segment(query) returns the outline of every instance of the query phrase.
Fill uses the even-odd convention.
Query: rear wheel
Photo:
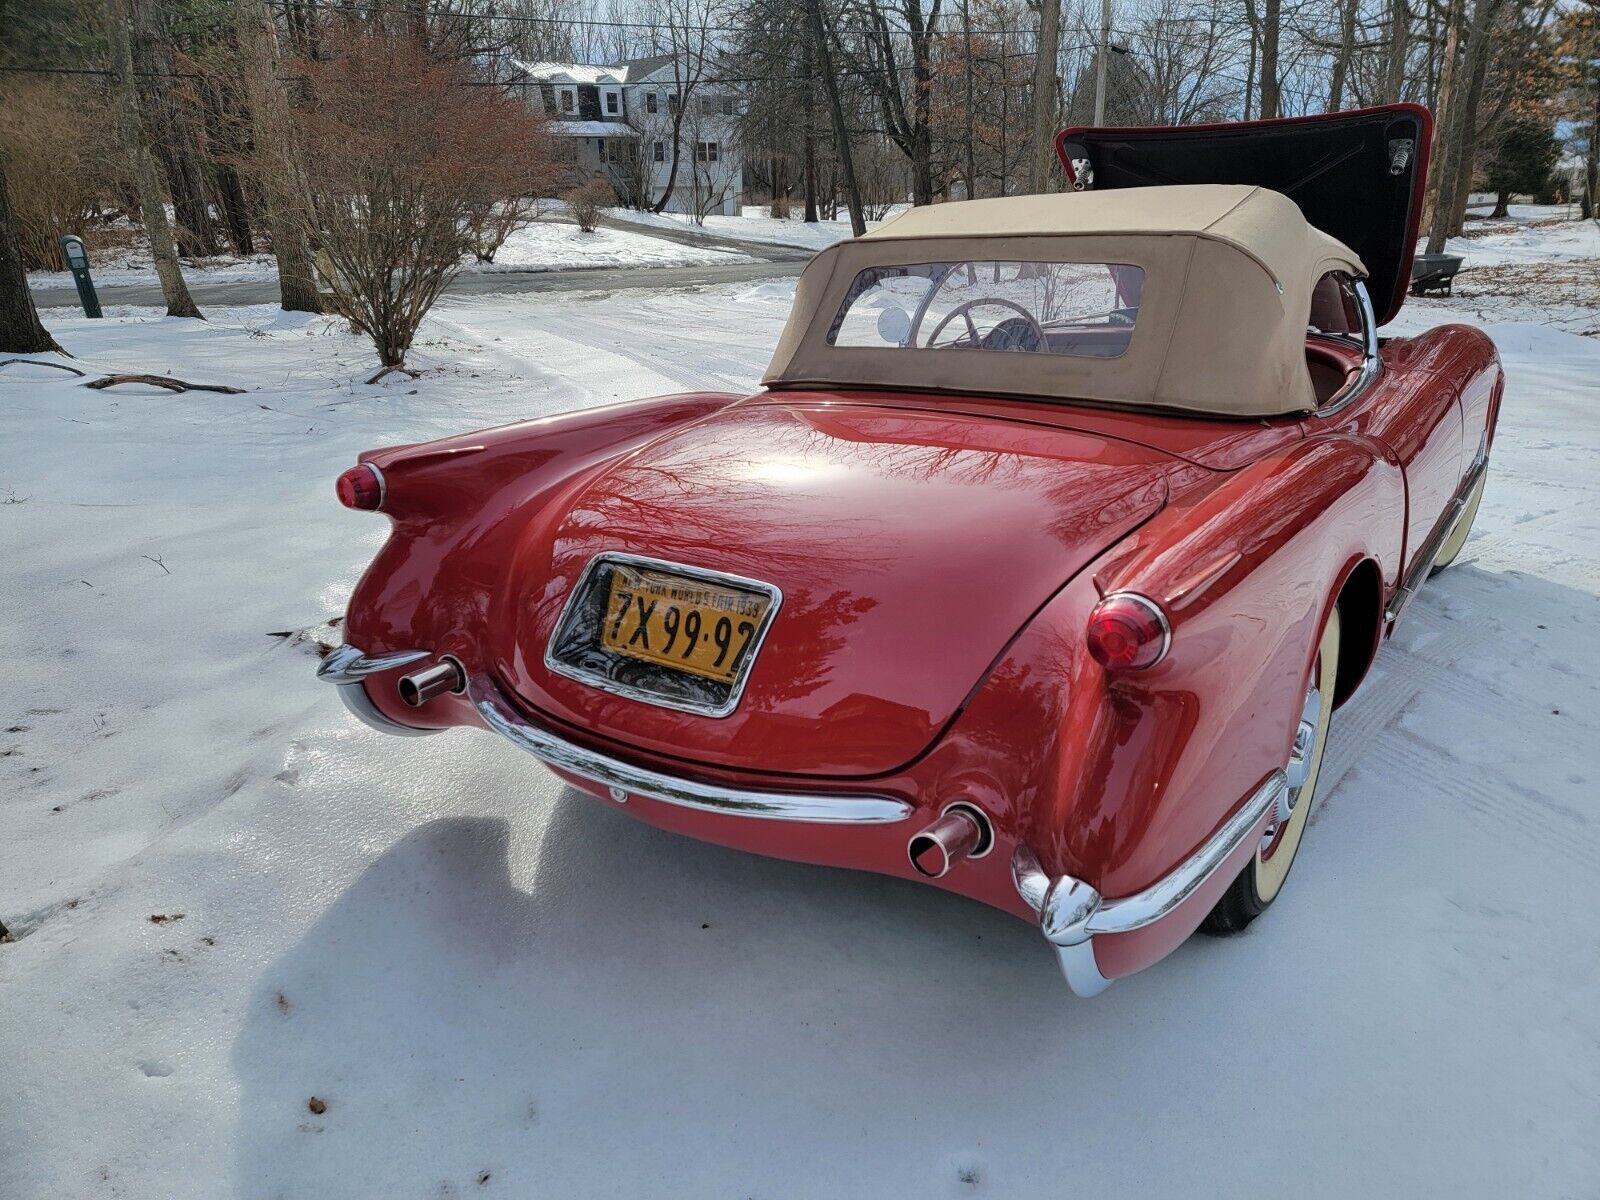
[[[1291,868],[1314,803],[1332,710],[1340,642],[1340,617],[1335,606],[1322,630],[1316,661],[1299,720],[1289,766],[1291,785],[1251,859],[1201,925],[1207,933],[1222,934],[1241,931],[1270,905],[1281,890]]]
[[[1441,549],[1430,572],[1430,577],[1444,570],[1455,560],[1463,548],[1472,527],[1482,496],[1487,476],[1486,469],[1479,477],[1447,539]]]

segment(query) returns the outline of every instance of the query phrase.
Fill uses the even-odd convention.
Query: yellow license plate
[[[616,565],[611,568],[608,599],[601,635],[602,647],[618,654],[731,685],[752,648],[771,602],[768,596],[659,571]]]

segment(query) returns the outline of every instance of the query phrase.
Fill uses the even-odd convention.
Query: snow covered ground
[[[1453,298],[1442,305],[1431,299],[1410,302],[1420,311],[1466,313],[1479,322],[1533,322],[1580,334],[1600,334],[1600,224],[1571,217],[1573,210],[1565,206],[1512,205],[1506,220],[1470,220],[1463,236],[1447,241],[1447,253],[1462,255],[1463,265],[1455,280]]]
[[[0,369],[0,663],[0,915],[19,939],[0,948],[0,1197],[627,1197],[1298,1196],[1583,1197],[1600,1180],[1600,638],[1600,342],[1532,323],[1490,325],[1509,372],[1501,430],[1478,526],[1459,564],[1425,589],[1363,690],[1336,722],[1325,795],[1290,886],[1272,913],[1236,940],[1199,940],[1091,1003],[1071,999],[1036,931],[983,907],[909,883],[758,859],[658,832],[572,791],[488,733],[394,740],[357,725],[313,675],[315,649],[383,535],[384,521],[337,507],[330,482],[363,449],[666,390],[752,385],[782,324],[793,282],[689,291],[481,298],[440,304],[413,359],[425,376],[368,388],[371,350],[332,321],[259,308],[220,310],[204,325],[124,309],[97,323],[54,309],[45,320],[89,370],[153,370],[250,388],[243,396],[84,389],[62,373],[20,364]],[[1409,305],[1397,332],[1474,314],[1463,301]]]
[[[603,228],[585,235],[571,222],[543,219],[511,235],[489,265],[470,260],[463,263],[463,272],[548,271],[603,267],[696,266],[753,261],[748,255],[723,250],[691,246],[632,231]],[[229,283],[276,279],[276,266],[271,254],[242,258],[227,256],[183,261],[183,272],[188,283]],[[154,285],[156,277],[147,242],[139,240],[124,249],[91,258],[91,274],[97,286]],[[70,272],[30,272],[30,285],[37,289],[74,286]]]

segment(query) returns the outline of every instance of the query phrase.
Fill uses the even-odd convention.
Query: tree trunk
[[[1340,23],[1340,42],[1333,66],[1327,110],[1332,113],[1342,108],[1344,88],[1354,52],[1358,0],[1338,0]]]
[[[1595,67],[1593,120],[1590,125],[1584,169],[1584,191],[1580,210],[1583,218],[1591,219],[1600,214],[1600,207],[1596,203],[1597,188],[1600,188],[1600,62]]]
[[[968,0],[961,0],[964,46],[965,119],[964,143],[965,147],[965,199],[976,199],[973,53],[971,23]]]
[[[1248,51],[1247,71],[1244,84],[1243,119],[1247,121],[1253,119],[1252,104],[1255,98],[1259,48],[1260,44],[1260,23],[1254,0],[1244,0],[1244,8],[1247,26],[1250,32]]]
[[[166,22],[169,5],[151,0],[130,0],[131,51],[139,85],[146,138],[167,180],[175,218],[175,234],[180,253],[191,258],[217,254],[219,237],[208,206],[208,190],[191,116],[174,98],[169,85],[178,68],[168,40]]]
[[[300,183],[300,162],[292,142],[287,99],[278,72],[278,53],[272,16],[264,0],[255,0],[254,4],[239,6],[236,25],[240,55],[240,76],[251,123],[251,139],[255,150],[250,170],[263,196],[280,288],[280,305],[286,311],[323,312],[307,232],[309,224]]]
[[[1478,114],[1484,91],[1492,39],[1490,29],[1498,0],[1476,0],[1465,57],[1468,76],[1462,104],[1458,106],[1457,130],[1455,140],[1453,186],[1445,216],[1448,236],[1458,235],[1462,229],[1473,180],[1479,128]]]
[[[1443,223],[1439,218],[1439,196],[1450,170],[1449,158],[1451,150],[1449,132],[1453,116],[1457,52],[1464,0],[1452,0],[1446,16],[1446,27],[1432,141],[1431,167],[1425,190],[1424,211],[1429,221],[1428,253],[1443,253],[1446,236]]]
[[[1028,193],[1039,194],[1051,191],[1055,173],[1051,168],[1054,157],[1054,136],[1056,132],[1056,98],[1058,90],[1058,65],[1060,38],[1060,0],[1039,0],[1040,19],[1032,85],[1032,103],[1029,154]],[[1100,54],[1107,54],[1107,47],[1101,46]]]
[[[918,206],[932,204],[934,195],[932,164],[932,74],[930,54],[933,29],[927,23],[912,26],[910,35],[912,54],[912,106],[914,123],[910,131],[912,144],[911,162],[913,173],[913,203]],[[907,0],[905,10],[909,21],[918,0]],[[932,11],[937,15],[937,4]]]
[[[144,224],[169,316],[201,318],[202,314],[188,292],[180,270],[155,163],[141,117],[140,102],[132,61],[127,0],[106,0],[107,40],[112,69],[108,79],[114,108],[118,111],[121,137],[128,157]]]
[[[805,82],[803,98],[803,178],[805,213],[804,217],[805,223],[817,223],[819,218],[817,196],[814,97],[815,84],[812,39],[807,36],[800,47],[802,56],[802,76]]]
[[[1264,0],[1262,19],[1262,42],[1260,66],[1260,119],[1274,119],[1280,116],[1281,102],[1279,79],[1279,55],[1281,0]]]
[[[0,352],[17,353],[61,352],[61,348],[42,326],[32,299],[22,260],[19,241],[10,206],[3,164],[0,164]]]
[[[1496,193],[1496,202],[1490,215],[1491,219],[1500,219],[1508,216],[1508,208],[1510,197],[1510,192],[1501,191]]]
[[[841,103],[829,46],[827,28],[822,15],[822,0],[807,0],[816,57],[830,111],[840,172],[854,235],[858,237],[865,235],[866,229],[860,193],[854,170],[853,156]]]
[[[235,254],[249,257],[255,253],[247,203],[237,171],[232,166],[222,165],[218,167],[218,191],[229,240]]]
[[[298,214],[285,212],[275,198],[268,198],[268,219],[280,288],[280,302],[282,310],[318,313],[324,311],[315,276],[312,256],[303,224]]]
[[[1390,104],[1400,102],[1405,84],[1405,71],[1409,48],[1410,14],[1406,0],[1389,0],[1389,33],[1390,45],[1385,84],[1383,91],[1383,102]]]

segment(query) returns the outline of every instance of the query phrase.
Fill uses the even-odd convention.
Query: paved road
[[[614,267],[551,271],[460,272],[446,289],[446,294],[465,295],[641,288],[688,287],[796,276],[813,253],[806,249],[740,240],[689,229],[664,229],[605,218],[603,225],[695,247],[725,250],[749,255],[759,261],[724,265],[669,267]],[[221,306],[275,303],[279,297],[275,278],[249,281],[208,283],[190,280],[190,290],[197,304]],[[158,284],[96,285],[102,305],[162,306],[163,300]],[[39,307],[78,306],[76,290],[70,287],[35,288],[34,301]]]
[[[446,288],[446,294],[457,295],[684,287],[753,281],[798,275],[809,255],[802,251],[797,258],[713,266],[664,267],[617,267],[539,272],[462,273]],[[275,303],[279,296],[275,279],[228,283],[190,283],[190,291],[197,303],[203,307]],[[160,306],[163,302],[160,287],[151,285],[97,286],[102,305]],[[34,289],[34,301],[40,307],[77,306],[76,291],[70,287]]]

